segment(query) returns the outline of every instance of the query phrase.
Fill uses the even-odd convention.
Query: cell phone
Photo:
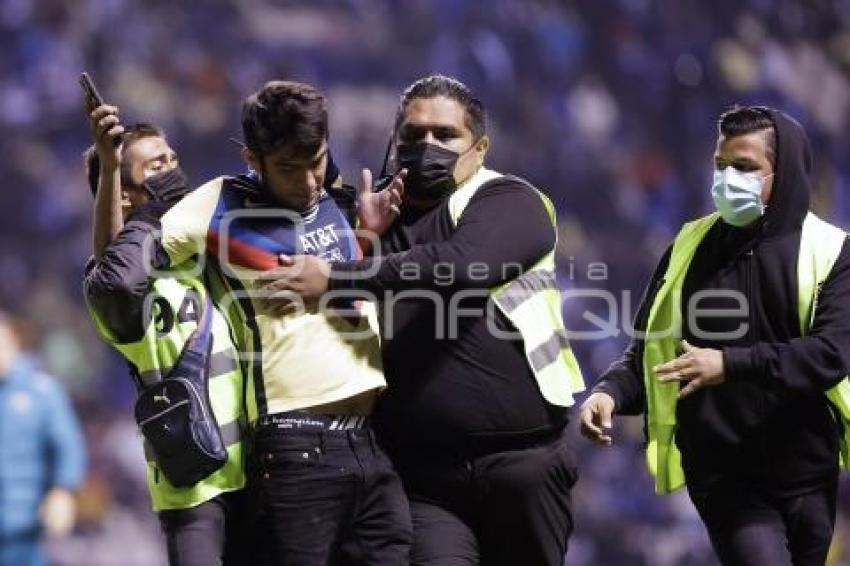
[[[82,72],[79,77],[79,82],[85,94],[87,108],[90,113],[92,111],[96,108],[104,104],[103,98],[102,97],[95,86],[91,78],[87,72]]]
[[[79,77],[79,82],[84,92],[86,102],[87,110],[90,114],[95,108],[104,104],[104,100],[95,86],[90,76],[87,72],[82,72]],[[114,143],[116,147],[122,142],[121,135],[115,138]]]

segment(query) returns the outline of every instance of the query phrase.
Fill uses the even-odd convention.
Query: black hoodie
[[[846,242],[820,293],[814,324],[806,337],[801,337],[797,308],[798,300],[797,265],[802,225],[809,208],[812,157],[809,143],[800,125],[781,112],[765,108],[776,128],[776,158],[773,191],[764,216],[756,225],[741,230],[721,221],[714,225],[696,251],[683,286],[683,312],[693,294],[701,290],[728,289],[742,292],[749,302],[749,318],[696,318],[695,328],[713,333],[734,330],[744,322],[748,325],[745,335],[733,340],[699,340],[685,323],[682,336],[695,346],[722,349],[727,381],[719,386],[704,388],[678,403],[676,442],[681,451],[689,489],[704,489],[725,476],[733,475],[755,481],[774,495],[790,496],[814,489],[836,477],[841,428],[824,393],[850,372],[850,251]],[[642,363],[643,344],[635,339],[624,355],[607,370],[594,389],[608,392],[615,398],[618,414],[637,414],[645,411]],[[644,330],[647,313],[667,269],[670,253],[669,247],[655,272],[637,316],[636,327]],[[720,299],[699,301],[700,309],[736,307]]]

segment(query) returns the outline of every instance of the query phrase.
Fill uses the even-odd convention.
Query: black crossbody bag
[[[226,462],[228,454],[209,399],[208,387],[209,367],[213,342],[211,328],[213,306],[208,293],[206,303],[197,328],[188,339],[173,367],[162,380],[142,390],[135,404],[135,418],[154,460],[168,481],[176,487],[189,487],[221,468]]]

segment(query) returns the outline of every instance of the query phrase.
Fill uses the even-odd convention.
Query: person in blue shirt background
[[[68,534],[74,526],[76,512],[75,491],[83,482],[86,466],[85,445],[80,427],[67,396],[57,381],[39,370],[36,360],[22,352],[21,343],[10,318],[0,312],[0,566],[39,566],[45,563],[40,547],[41,535],[60,536]]]

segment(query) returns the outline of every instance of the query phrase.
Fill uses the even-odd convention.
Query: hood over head
[[[772,194],[765,213],[763,235],[773,235],[800,229],[810,206],[812,160],[812,153],[809,141],[801,125],[795,120],[783,112],[772,108],[761,107],[757,109],[767,114],[773,123],[776,135],[776,148]]]

